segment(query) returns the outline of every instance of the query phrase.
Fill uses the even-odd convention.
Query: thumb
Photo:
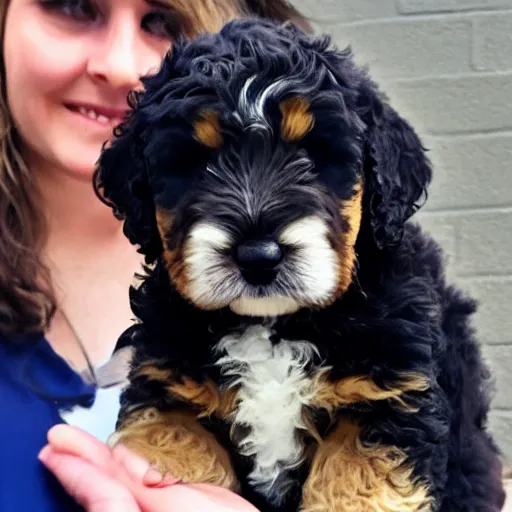
[[[70,495],[89,512],[140,512],[138,505],[128,490],[95,466],[75,456],[54,451],[51,447],[47,446],[39,453],[39,459],[57,478]]]

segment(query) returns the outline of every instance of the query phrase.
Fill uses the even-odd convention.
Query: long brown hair
[[[54,303],[51,292],[43,291],[42,283],[48,283],[45,289],[50,290],[49,272],[39,258],[44,239],[44,225],[40,211],[38,198],[33,186],[29,170],[22,157],[21,146],[7,102],[3,42],[9,0],[0,0],[0,40],[2,44],[0,55],[0,331],[11,333],[33,332],[48,322],[54,310]]]
[[[10,335],[17,335],[45,331],[57,306],[51,284],[50,272],[41,259],[41,252],[46,240],[46,227],[40,201],[29,170],[23,159],[21,144],[7,102],[3,42],[9,0],[0,0],[0,193],[0,332]],[[312,31],[306,19],[287,0],[203,0],[199,2],[188,0],[166,0],[177,12],[183,14],[183,32],[192,34],[202,30],[217,30],[225,22],[238,15],[253,15],[277,21],[292,21],[307,31]]]

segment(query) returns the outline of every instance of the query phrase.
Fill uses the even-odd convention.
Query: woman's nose
[[[114,88],[123,89],[132,89],[139,86],[141,77],[149,66],[144,57],[144,42],[139,33],[139,27],[127,20],[122,24],[121,20],[111,26],[103,33],[101,38],[95,44],[95,48],[89,59],[88,66],[88,72],[94,79],[105,83]]]

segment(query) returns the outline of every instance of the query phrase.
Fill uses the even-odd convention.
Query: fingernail
[[[164,476],[159,472],[151,467],[147,472],[144,477],[144,485],[152,487],[165,487],[179,483],[181,480],[170,475]]]
[[[156,470],[152,468],[151,468],[145,473],[144,478],[144,484],[151,486],[153,486],[158,484],[162,482],[164,478],[162,474]]]
[[[44,447],[43,448],[40,452],[39,451],[38,458],[42,463],[46,463],[47,460],[51,450],[49,446],[48,445]]]

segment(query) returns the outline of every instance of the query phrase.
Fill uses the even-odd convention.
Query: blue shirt
[[[56,354],[42,335],[28,336],[21,340],[7,342],[0,334],[0,437],[2,444],[0,451],[0,512],[74,512],[82,510],[65,492],[55,478],[44,467],[37,458],[38,453],[45,444],[47,431],[56,424],[65,422],[62,417],[63,411],[69,411],[78,406],[86,410],[94,404],[96,394],[94,386],[86,383],[61,357]]]

